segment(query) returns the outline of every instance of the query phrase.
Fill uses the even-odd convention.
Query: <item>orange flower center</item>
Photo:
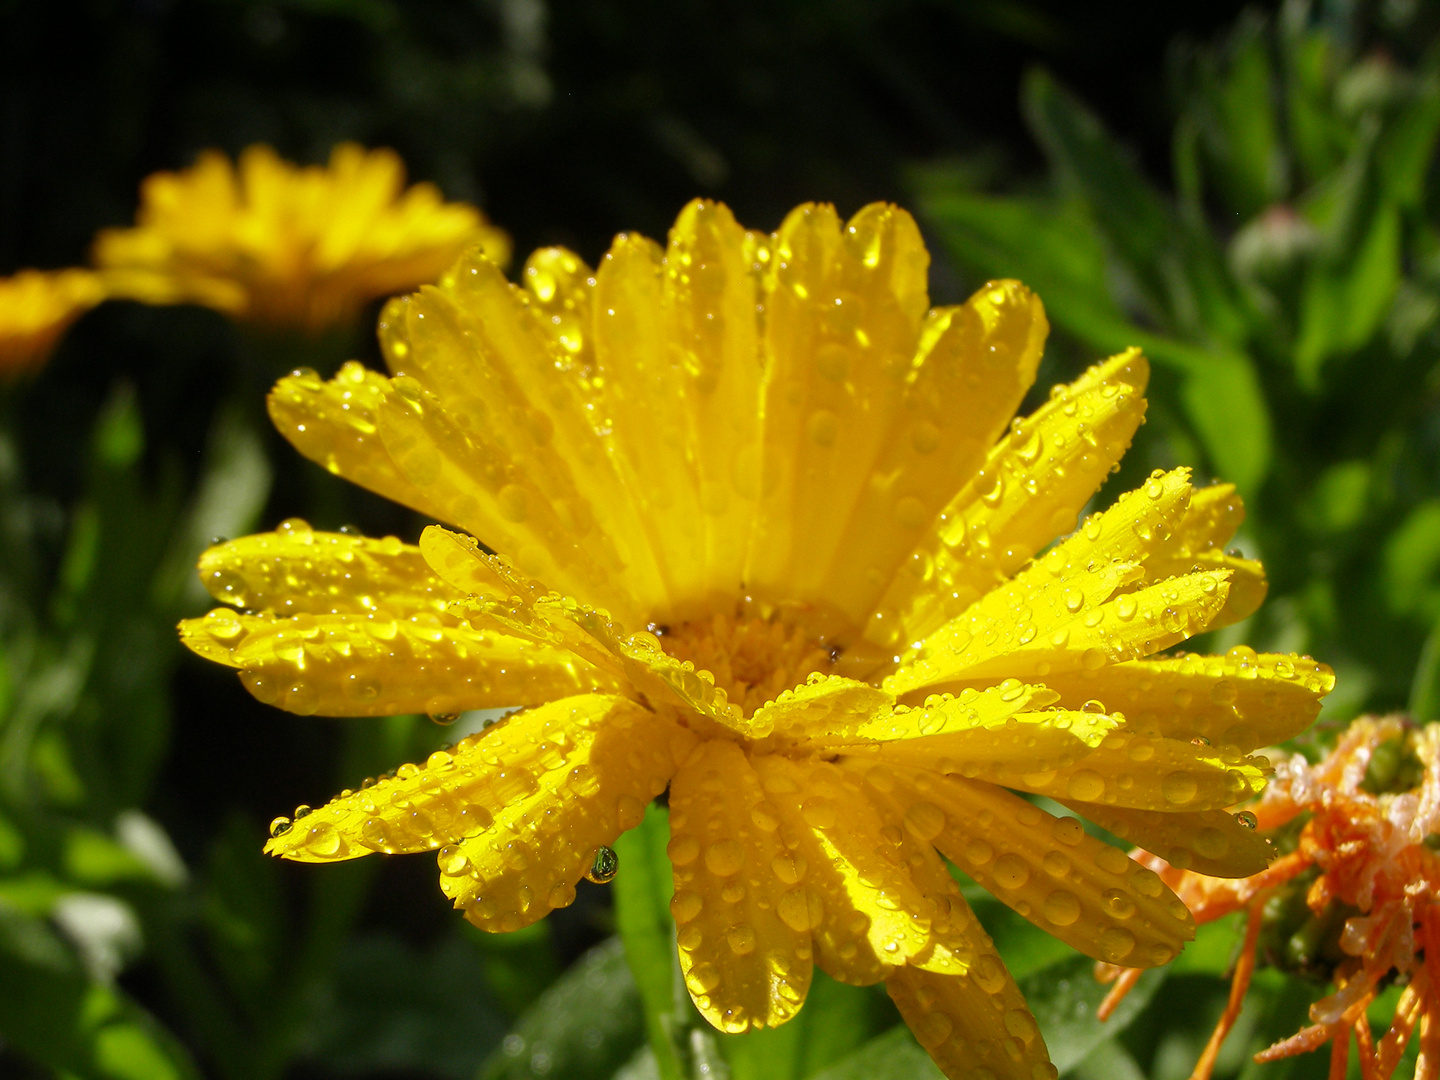
[[[730,701],[740,706],[747,717],[782,691],[804,683],[813,672],[831,673],[835,668],[836,654],[810,637],[804,628],[780,620],[717,614],[708,619],[692,621],[668,628],[657,628],[657,636],[666,653],[675,658],[692,662],[697,669],[711,672],[717,687],[725,689]]]

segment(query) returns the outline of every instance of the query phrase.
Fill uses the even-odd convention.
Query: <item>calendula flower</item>
[[[207,150],[188,171],[155,173],[144,181],[135,228],[103,230],[95,241],[94,258],[115,293],[153,304],[198,303],[251,323],[316,331],[352,320],[362,304],[434,281],[469,246],[478,245],[490,259],[502,264],[509,258],[509,238],[473,206],[446,202],[434,185],[422,183],[406,188],[404,164],[393,151],[345,143],[334,148],[328,167],[296,167],[262,144],[246,148],[235,167],[222,153]]]
[[[1222,881],[1173,867],[1152,853],[1140,857],[1185,899],[1198,922],[1205,923],[1243,909],[1246,913],[1246,931],[1226,1007],[1191,1078],[1209,1080],[1221,1045],[1237,1019],[1256,965],[1260,960],[1331,983],[1335,990],[1310,1008],[1311,1025],[1254,1056],[1257,1062],[1271,1062],[1331,1045],[1330,1076],[1345,1077],[1353,1034],[1364,1080],[1386,1080],[1393,1074],[1418,1023],[1420,1034],[1416,1079],[1440,1076],[1440,859],[1435,851],[1440,835],[1440,724],[1417,728],[1396,717],[1356,719],[1323,761],[1311,767],[1298,753],[1277,767],[1277,778],[1250,815],[1263,836],[1270,835],[1284,852],[1263,872],[1240,880]],[[1366,1012],[1379,991],[1396,981],[1405,986],[1388,1031],[1376,1042]],[[1100,1012],[1106,1016],[1130,988],[1139,972],[1103,967],[1101,977],[1120,979]]]
[[[1155,657],[1193,633],[1248,614],[1265,592],[1259,565],[1223,551],[1243,512],[1230,487],[1192,488],[1184,470],[1159,474],[1053,547],[1124,451],[1143,416],[1147,362],[1133,350],[1094,367],[1022,421],[1009,421],[1033,379],[1048,328],[1039,300],[1017,282],[992,282],[963,305],[929,311],[926,250],[909,214],[874,204],[843,224],[830,206],[800,206],[773,235],[743,231],[723,205],[696,201],[683,210],[665,246],[622,234],[596,270],[559,248],[533,253],[517,288],[484,259],[463,258],[439,285],[388,305],[379,331],[393,379],[350,363],[329,383],[302,372],[281,381],[269,400],[274,421],[301,452],[334,472],[465,531],[428,526],[416,546],[314,531],[300,522],[208,550],[200,572],[223,607],[181,628],[191,649],[232,667],[260,700],[303,714],[361,715],[521,706],[524,710],[421,763],[275,823],[267,851],[307,862],[437,848],[443,890],[475,925],[511,931],[573,901],[576,883],[667,787],[680,968],[699,1011],[725,1032],[783,1023],[802,1006],[814,963],[846,983],[884,982],[923,1045],[950,1076],[1054,1077],[1043,1040],[1014,982],[956,888],[942,855],[1033,922],[1094,957],[1149,966],[1171,960],[1193,931],[1189,912],[1150,870],[1009,789],[1049,796],[1145,846],[1186,847],[1196,868],[1243,875],[1265,867],[1266,846],[1224,809],[1260,790],[1269,763],[1245,753],[1307,725],[1332,677],[1322,665],[1289,656]]]
[[[51,272],[24,270],[8,278],[0,278],[0,376],[39,366],[47,359],[63,333],[81,315],[105,298],[106,290],[97,275],[79,268]]]

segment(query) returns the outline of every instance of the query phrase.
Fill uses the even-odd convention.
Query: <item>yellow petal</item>
[[[1071,768],[1121,725],[1119,719],[1104,714],[1055,710],[1010,714],[1001,725],[972,727],[924,736],[901,735],[869,744],[850,742],[842,748],[848,754],[964,776],[1024,786],[1016,777],[1048,776],[1051,771]]]
[[[460,525],[495,550],[504,551],[526,573],[574,595],[605,598],[609,602],[628,606],[630,601],[607,569],[608,556],[603,547],[583,543],[568,515],[548,497],[531,472],[483,429],[467,427],[419,382],[403,375],[393,380],[393,392],[382,401],[378,413],[381,436],[390,455],[416,488],[444,510],[440,517]]]
[[[882,828],[882,818],[863,792],[860,776],[819,761],[801,762],[775,755],[757,756],[752,760],[767,797],[761,818],[777,823],[786,846],[772,867],[783,891],[781,913],[790,925],[810,929],[819,965],[837,979],[856,985],[869,985],[885,977],[886,970],[924,951],[930,943],[930,916],[936,906],[910,878],[899,858],[900,834],[892,841]]]
[[[596,272],[593,329],[597,371],[604,382],[604,420],[632,475],[627,478],[672,599],[704,597],[702,518],[685,400],[686,382],[679,357],[669,348],[664,315],[662,253],[653,242],[636,234],[620,234]],[[670,617],[670,612],[652,612],[651,617]]]
[[[807,683],[781,692],[776,699],[756,710],[746,723],[746,734],[752,738],[763,738],[773,734],[781,738],[811,743],[846,742],[868,724],[891,713],[895,703],[892,696],[866,683],[838,676],[812,675]]]
[[[242,684],[260,701],[301,715],[368,716],[423,712],[433,715],[452,715],[474,709],[531,705],[586,691],[615,689],[621,682],[571,653],[489,629],[477,630],[452,618],[423,611],[397,619],[386,609],[371,615],[299,615],[283,618],[217,609],[203,617],[180,623],[181,642],[205,658],[239,669]]]
[[[534,819],[533,811],[561,800],[577,800],[614,822],[621,795],[667,779],[675,756],[687,755],[695,742],[684,730],[628,700],[604,695],[584,695],[556,701],[512,716],[460,741],[453,750],[436,752],[421,766],[407,763],[377,782],[371,781],[292,822],[280,818],[265,851],[296,861],[321,862],[353,858],[374,851],[390,853],[431,850],[469,838],[513,840],[517,831],[525,843],[535,843],[537,823],[553,829],[553,818]],[[588,828],[583,812],[567,828]],[[629,741],[638,736],[652,740],[639,746]]]
[[[1004,763],[993,765],[976,760],[958,762],[958,772],[1009,787],[1071,801],[1162,811],[1193,811],[1228,808],[1259,793],[1272,769],[1267,758],[1247,757],[1175,740],[1145,736],[1122,729],[1110,733],[1099,747],[1059,760],[1033,759],[1028,765]]]
[[[1184,516],[1168,540],[1156,546],[1146,560],[1147,576],[1154,581],[1198,569],[1231,569],[1231,589],[1225,607],[1212,623],[1212,628],[1218,628],[1243,619],[1258,609],[1269,588],[1260,561],[1225,552],[1224,547],[1244,520],[1245,513],[1242,501],[1231,484],[1219,484],[1195,490]]]
[[[510,422],[537,435],[535,463],[543,475],[567,470],[580,497],[547,488],[562,516],[573,520],[586,536],[613,549],[613,558],[606,556],[609,571],[623,579],[625,591],[637,608],[654,614],[666,610],[669,602],[638,488],[608,414],[603,383],[596,370],[591,326],[593,278],[587,266],[569,253],[554,249],[549,257],[533,259],[526,280],[532,288],[525,292],[509,284],[495,266],[484,260],[461,260],[441,284],[476,362],[494,370],[493,378],[508,388]],[[381,341],[393,371],[405,371],[414,319],[400,317],[403,308],[392,302],[381,319]]]
[[[1075,709],[1092,700],[1102,702],[1106,710],[1124,713],[1132,730],[1182,740],[1203,737],[1218,746],[1247,752],[1288,739],[1307,727],[1319,713],[1320,699],[1334,687],[1334,673],[1328,666],[1302,657],[1280,654],[1258,654],[1243,645],[1222,656],[1195,655],[1130,661],[1089,672],[1084,670],[1047,676],[1046,684],[1059,693],[1061,705]]]
[[[1049,326],[1039,299],[1016,281],[989,282],[962,306],[931,313],[922,332],[912,371],[907,375],[902,400],[893,417],[821,587],[821,595],[839,602],[855,625],[862,624],[891,580],[915,583],[913,554],[897,577],[896,570],[959,485],[979,467],[1032,382]],[[913,632],[904,641],[916,640],[922,634]]]
[[[679,769],[670,788],[671,855],[675,892],[670,906],[676,922],[681,969],[695,1005],[712,1025],[729,1033],[779,1025],[798,1013],[809,987],[812,971],[810,922],[803,896],[797,916],[785,882],[775,871],[777,861],[786,855],[759,779],[738,744],[723,739],[702,742]]]
[[[520,279],[526,296],[540,317],[537,326],[558,348],[557,352],[571,362],[565,366],[578,386],[594,372],[593,336],[590,327],[594,281],[593,271],[579,256],[561,246],[535,250],[527,259]]]
[[[1235,878],[1251,876],[1264,870],[1275,853],[1268,841],[1254,830],[1241,824],[1234,815],[1221,810],[1210,810],[1191,813],[1170,813],[1091,804],[1075,804],[1071,807],[1121,839],[1160,856],[1174,867],[1216,877]]]
[[[278,380],[266,401],[275,428],[304,456],[352,482],[431,517],[445,517],[441,507],[416,488],[392,460],[379,436],[376,420],[380,403],[389,392],[389,380],[353,361],[345,364],[331,381],[322,381],[313,373],[297,373]]]
[[[829,590],[827,573],[904,395],[928,301],[923,287],[928,258],[914,221],[903,210],[880,204],[866,207],[844,229],[831,206],[810,204],[791,211],[775,236],[765,288],[764,354],[766,362],[761,391],[762,426],[760,496],[744,581],[755,596],[776,601],[807,601],[835,612],[825,630],[831,631],[857,621],[839,613],[855,605],[848,594],[858,586],[854,580],[839,583],[840,593]],[[881,577],[866,588],[877,592],[885,577]]]
[[[592,867],[598,847],[611,845],[620,833],[641,823],[646,805],[662,791],[696,744],[695,736],[677,724],[622,698],[592,696],[559,701],[540,708],[515,730],[509,745],[483,746],[490,734],[482,734],[481,760],[496,763],[478,777],[489,785],[485,803],[495,818],[495,826],[439,852],[441,887],[468,920],[486,931],[509,932],[573,901],[575,884]]]
[[[665,260],[664,300],[669,347],[678,350],[689,427],[689,452],[694,454],[703,536],[703,570],[695,600],[730,604],[743,577],[748,538],[758,493],[759,387],[761,370],[756,309],[758,291],[744,232],[725,205],[695,199],[682,210],[670,234]]]
[[[901,698],[925,686],[995,676],[1043,676],[1053,671],[1088,669],[1153,653],[1204,629],[1226,601],[1226,571],[1186,575],[1118,596],[1144,579],[1143,561],[1154,544],[1168,536],[1185,511],[1190,492],[1187,469],[1155,474],[1139,489],[1123,495],[1109,511],[1089,518],[1083,528],[1020,573],[1010,584],[992,590],[961,616],[940,627],[902,659],[899,669],[885,680],[885,687]]]
[[[431,572],[417,547],[403,544],[396,538],[373,539],[347,534],[315,531],[294,519],[273,532],[253,535],[212,546],[201,555],[198,567],[202,583],[216,600],[241,608],[284,615],[309,614],[374,614],[383,611],[388,618],[402,618],[421,612],[442,615],[447,604],[462,595]]]
[[[996,955],[984,956],[973,975],[959,977],[940,975],[909,966],[895,969],[885,985],[907,1025],[941,1071],[951,1080],[966,1080],[977,1076],[994,1077],[998,1080],[1034,1080],[1056,1076],[1038,1026],[1019,989]]]
[[[1034,622],[1022,621],[1013,610],[1004,621],[982,608],[993,606],[983,602],[927,639],[904,669],[884,681],[885,688],[901,697],[923,687],[1006,676],[1043,679],[1055,672],[1093,671],[1165,649],[1205,630],[1228,596],[1228,571],[1196,573],[1114,596],[1114,586],[1124,582],[1125,564],[1114,564],[1082,580],[1047,589],[1032,596]],[[1094,581],[1093,591],[1084,587]]]
[[[907,821],[923,822],[928,838],[954,863],[1002,901],[1047,932],[1095,959],[1145,968],[1168,962],[1194,934],[1193,919],[1183,902],[1164,886],[1158,876],[1126,857],[1125,853],[1086,834],[1078,819],[1053,817],[1025,800],[999,788],[910,769],[897,769],[896,801],[904,810]]]
[[[991,448],[983,467],[945,507],[936,528],[915,548],[901,573],[895,577],[867,628],[867,638],[891,648],[921,639],[1005,580],[1054,537],[1072,530],[1076,515],[1122,455],[1144,415],[1148,364],[1137,351],[1131,350],[1089,370],[1079,380],[1057,390],[1046,404],[1022,421],[1017,419],[1003,439]]]

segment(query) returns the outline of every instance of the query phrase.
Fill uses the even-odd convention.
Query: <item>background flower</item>
[[[157,173],[144,180],[135,228],[104,230],[97,236],[93,256],[113,294],[154,303],[196,302],[262,325],[318,331],[352,319],[366,301],[400,292],[436,278],[465,247],[475,245],[501,265],[509,259],[509,238],[470,205],[445,203],[435,186],[423,183],[406,188],[403,163],[394,152],[341,144],[332,151],[328,168],[293,166],[263,144],[247,148],[234,166],[221,152],[204,151],[194,166],[180,173]]]

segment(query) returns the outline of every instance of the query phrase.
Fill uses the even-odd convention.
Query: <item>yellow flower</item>
[[[1158,474],[1054,547],[1124,451],[1143,416],[1147,362],[1133,350],[1093,368],[1022,421],[1009,422],[1034,378],[1047,328],[1040,302],[1017,282],[993,282],[961,306],[928,311],[926,250],[908,213],[873,204],[844,225],[829,206],[798,207],[774,235],[744,232],[723,205],[694,201],[680,214],[667,246],[622,234],[596,271],[559,248],[533,253],[516,288],[485,260],[463,258],[439,285],[388,305],[379,330],[393,380],[349,363],[329,382],[298,372],[274,388],[270,414],[299,451],[336,473],[466,531],[428,526],[417,545],[313,531],[301,521],[209,550],[201,575],[223,607],[182,625],[193,650],[234,668],[258,699],[301,714],[356,715],[527,707],[448,750],[274,826],[267,851],[307,862],[438,848],[442,890],[482,929],[513,930],[573,901],[577,881],[667,785],[680,965],[697,1008],[725,1032],[783,1023],[802,1006],[814,962],[843,982],[885,984],[918,1037],[947,1075],[1055,1076],[1032,1015],[950,876],[942,855],[1037,925],[1094,957],[1144,966],[1166,963],[1193,933],[1188,911],[1149,869],[1008,789],[1049,796],[1140,845],[1186,851],[1194,868],[1239,876],[1265,867],[1267,847],[1223,809],[1260,790],[1266,763],[1245,753],[1305,727],[1333,680],[1325,666],[1290,656],[1155,657],[1195,632],[1247,615],[1265,592],[1259,564],[1223,552],[1243,513],[1229,486],[1193,490],[1184,470]]]
[[[424,183],[405,188],[404,164],[394,152],[346,143],[334,148],[328,168],[298,167],[280,159],[269,146],[253,145],[241,154],[237,168],[220,152],[207,151],[185,172],[152,174],[143,184],[136,228],[104,230],[97,237],[93,256],[116,294],[155,304],[194,302],[258,324],[318,331],[353,318],[363,303],[432,282],[469,246],[478,244],[489,258],[503,265],[510,255],[510,239],[470,205],[445,202],[435,186]]]
[[[63,333],[79,316],[104,299],[106,290],[97,276],[85,270],[69,269],[51,272],[24,270],[9,278],[0,278],[0,377],[40,365],[46,360]]]

